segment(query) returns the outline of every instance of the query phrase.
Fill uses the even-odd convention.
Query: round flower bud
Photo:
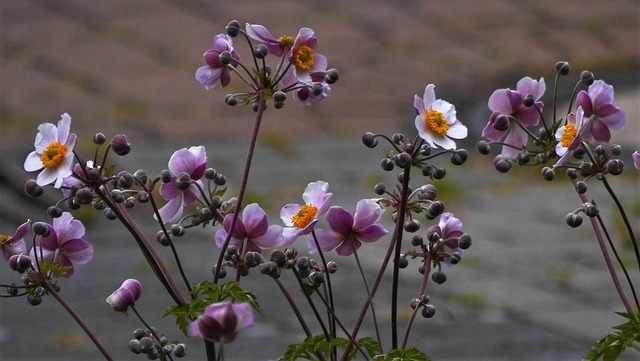
[[[225,278],[227,274],[227,272],[225,268],[223,267],[222,269],[221,267],[218,273],[218,278],[221,279]],[[212,273],[215,277],[216,271],[216,266],[213,266],[211,272],[212,270]]]
[[[57,206],[49,206],[47,210],[47,214],[53,218],[58,218],[63,215],[62,214],[63,212],[61,208]]]
[[[568,62],[564,61],[559,61],[555,64],[555,68],[558,74],[565,76],[569,74],[570,72],[570,66]]]
[[[256,252],[248,251],[244,256],[244,263],[249,267],[255,267],[259,265],[261,263],[262,259],[260,253]]]
[[[517,155],[517,161],[519,165],[525,165],[528,163],[529,163],[531,157],[530,154],[527,150],[521,150]]]
[[[585,71],[587,70],[580,72],[580,77],[581,81],[585,83],[586,85],[590,85],[593,84],[594,80],[594,74],[589,71]]]
[[[567,215],[565,221],[566,219],[566,222],[570,227],[575,228],[581,225],[583,220],[581,216],[579,214],[575,213],[572,212]]]
[[[167,345],[169,344],[162,346],[162,351],[161,349],[162,354],[166,355],[170,354],[173,350],[173,345]]]
[[[7,287],[6,289],[9,296],[16,296],[19,292],[18,288],[17,288],[15,283],[10,283]]]
[[[434,219],[439,216],[444,212],[445,208],[445,204],[441,201],[435,201],[430,204],[427,209],[427,218],[430,219]]]
[[[624,163],[622,160],[618,159],[610,159],[606,164],[606,168],[608,172],[612,175],[618,175],[622,173],[624,168]]]
[[[509,127],[509,118],[507,115],[501,114],[497,116],[493,125],[494,128],[499,131],[506,131]]]
[[[414,236],[413,236],[411,240],[411,244],[416,247],[421,246],[424,244],[424,240],[423,240],[422,236],[416,235]]]
[[[611,154],[615,156],[617,156],[621,154],[622,148],[619,144],[613,144],[610,149],[611,149]]]
[[[157,242],[163,246],[169,246],[171,242],[170,238],[161,230],[156,233],[156,238]]]
[[[140,282],[134,279],[128,279],[123,282],[121,286],[110,295],[106,298],[106,302],[115,310],[121,312],[125,312],[130,307],[134,306],[135,302],[138,300],[141,295],[142,291],[142,286]]]
[[[548,156],[544,153],[540,153],[536,155],[535,159],[537,163],[538,164],[542,164],[547,162],[548,160]]]
[[[576,192],[581,194],[585,193],[588,189],[587,183],[583,181],[577,181],[575,185]]]
[[[125,188],[126,189],[132,187],[134,183],[134,179],[132,174],[130,172],[126,171],[122,171],[118,173],[118,184],[121,188]]]
[[[50,226],[47,224],[43,222],[34,222],[32,225],[32,229],[35,234],[44,237],[48,237],[50,233]]]
[[[115,189],[110,192],[110,195],[112,199],[115,203],[120,203],[124,201],[124,196],[122,191],[118,189]]]
[[[606,154],[606,150],[604,146],[600,144],[594,148],[594,153],[599,156],[602,156]]]
[[[28,293],[27,298],[28,303],[32,305],[32,306],[36,306],[40,304],[42,301],[42,297],[34,294],[29,294]]]
[[[325,73],[325,77],[324,79],[326,83],[330,85],[333,84],[339,80],[339,73],[337,69],[333,68],[331,69],[330,69]]]
[[[299,270],[301,270],[308,269],[310,265],[309,258],[307,257],[301,257],[297,259],[296,265]]]
[[[432,318],[435,314],[436,310],[434,306],[430,304],[427,304],[422,308],[421,313],[424,318]]]
[[[204,175],[205,179],[213,180],[216,176],[217,175],[217,171],[215,169],[211,168],[207,168],[206,170],[205,168]]]
[[[324,90],[324,86],[320,83],[314,83],[311,87],[311,91],[312,95],[317,96],[319,96],[323,94]]]
[[[219,60],[221,65],[224,66],[229,65],[233,59],[231,53],[228,51],[224,51],[219,54]]]
[[[139,182],[139,183],[143,184],[143,185],[147,183],[148,179],[148,177],[145,171],[141,169],[139,169],[134,172],[133,177],[135,177]]]
[[[420,224],[419,221],[415,220],[410,220],[406,222],[405,221],[404,227],[405,231],[410,232],[408,233],[413,233],[417,232],[420,228]]]
[[[385,184],[381,183],[379,183],[374,186],[374,193],[376,193],[378,195],[382,195],[386,192],[386,188]]]
[[[75,198],[69,198],[68,200],[67,198],[66,204],[70,209],[75,210],[79,209],[81,206]]]
[[[477,151],[480,153],[485,155],[490,154],[491,150],[491,148],[489,144],[485,141],[479,141],[476,146]]]
[[[239,21],[235,20],[233,20],[229,22],[225,28],[226,33],[231,37],[234,37],[238,35],[240,31],[240,25]]]
[[[30,179],[25,182],[24,189],[25,193],[31,197],[35,198],[40,196],[44,193],[43,187],[39,186],[36,181],[35,179]]]
[[[198,211],[198,213],[203,220],[208,220],[212,219],[212,215],[211,208],[210,210],[207,206],[200,208]]]
[[[458,240],[458,247],[464,250],[468,249],[471,245],[472,244],[472,240],[470,236],[468,234],[464,234],[460,236]]]
[[[19,273],[23,273],[28,270],[31,266],[32,262],[29,256],[22,254],[17,254],[11,256],[8,261],[10,268],[15,271]]]
[[[136,340],[140,340],[142,337],[146,336],[146,335],[145,331],[141,328],[138,328],[133,331],[133,335]]]
[[[420,190],[418,194],[418,199],[421,200],[427,200],[431,201],[435,200],[435,199],[437,195],[437,189],[434,185],[430,184],[428,184],[420,188]]]
[[[440,271],[437,271],[432,273],[432,279],[435,283],[440,284],[442,284],[446,282],[447,278],[446,274],[444,272]]]
[[[117,215],[116,214],[112,209],[108,208],[106,208],[104,212],[105,217],[110,220],[115,220],[117,219]]]
[[[236,96],[232,94],[227,94],[224,98],[225,103],[230,106],[235,106],[238,104],[238,100]]]
[[[160,174],[160,178],[163,183],[168,183],[171,181],[172,177],[170,170],[164,169]]]
[[[283,102],[285,102],[287,97],[285,92],[280,91],[276,91],[273,95],[273,97],[274,101],[282,103]]]
[[[432,176],[433,178],[437,180],[443,179],[446,175],[446,169],[442,168],[437,168],[433,171]]]
[[[534,105],[535,104],[535,100],[534,95],[530,94],[526,94],[523,98],[522,102],[525,107],[530,107]]]
[[[270,255],[270,260],[275,263],[276,267],[281,267],[285,266],[287,261],[287,257],[283,251],[279,250],[274,250]]]
[[[457,165],[457,166],[461,165],[465,163],[468,157],[468,155],[467,151],[463,149],[460,149],[453,152],[450,157],[450,160],[453,165]]]
[[[225,185],[226,183],[226,177],[220,173],[219,172],[213,180],[216,185],[221,186]]]
[[[406,255],[403,254],[399,256],[398,263],[398,267],[401,269],[403,269],[407,267],[409,263],[408,259],[407,259]]]
[[[82,205],[87,205],[92,203],[94,195],[93,191],[89,188],[85,187],[83,187],[76,192],[74,197],[77,202]]]
[[[184,191],[188,189],[191,185],[191,178],[188,172],[181,172],[177,175],[176,180],[176,186],[179,190]]]
[[[331,274],[335,273],[337,271],[338,267],[336,262],[334,261],[328,261],[327,264],[327,272]]]
[[[502,158],[503,157],[499,155],[495,157],[493,163],[496,170],[501,173],[506,173],[511,169],[512,165],[509,161]]]
[[[102,133],[99,132],[95,134],[92,139],[95,145],[100,145],[104,144],[106,140],[106,136]]]
[[[184,227],[183,227],[178,224],[174,224],[170,226],[170,231],[173,236],[178,237],[183,236],[185,233]]]
[[[323,273],[322,272],[314,271],[309,276],[309,278],[314,285],[319,285],[325,282],[325,277]]]
[[[176,344],[173,350],[173,355],[178,358],[181,358],[185,356],[186,354],[186,345],[182,343]]]
[[[575,168],[569,168],[566,170],[566,174],[568,178],[573,179],[577,179],[578,175],[578,174]]]
[[[541,174],[544,180],[548,181],[552,181],[555,177],[555,173],[553,169],[549,167],[545,167],[541,170]]]
[[[130,152],[131,148],[131,143],[128,137],[124,134],[118,134],[113,137],[111,141],[111,148],[117,155],[121,156],[125,156]]]
[[[459,253],[455,252],[449,257],[449,262],[454,265],[459,263],[461,261],[461,257]]]
[[[142,352],[140,342],[138,339],[133,339],[128,342],[128,344],[129,350],[135,354],[139,354]]]
[[[374,134],[370,132],[365,132],[362,137],[362,141],[365,146],[369,148],[373,148],[377,146],[378,142],[377,138]]]
[[[253,49],[253,53],[256,59],[263,59],[268,55],[268,51],[267,47],[263,44],[260,43],[260,44],[255,45]]]
[[[152,338],[148,336],[145,336],[139,340],[141,351],[141,352],[145,354],[149,354],[154,351],[154,342]]]
[[[422,175],[426,177],[430,177],[436,168],[434,165],[430,164],[427,164],[423,166],[421,170]]]
[[[394,133],[391,138],[391,141],[395,144],[402,144],[405,140],[406,139],[404,134],[400,133]]]
[[[410,167],[412,163],[412,156],[405,152],[402,152],[396,155],[395,155],[393,159],[395,164],[396,165],[400,168],[404,169]]]
[[[598,215],[599,211],[597,207],[593,204],[587,204],[584,209],[585,213],[588,217],[594,217]]]
[[[150,199],[150,198],[149,194],[145,191],[140,191],[136,194],[136,198],[138,202],[143,203],[147,203]]]
[[[388,171],[390,171],[394,169],[394,162],[391,160],[387,158],[383,158],[380,164],[383,170]]]
[[[263,274],[271,275],[276,273],[278,271],[278,267],[275,262],[265,262],[260,265],[260,272]]]

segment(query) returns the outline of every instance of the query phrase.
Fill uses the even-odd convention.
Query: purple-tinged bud
[[[188,189],[191,185],[191,178],[189,173],[185,172],[181,172],[177,175],[176,180],[176,186],[179,190],[184,191]]]
[[[162,231],[158,231],[156,234],[156,239],[158,243],[165,247],[170,245],[171,243],[171,241],[169,237]]]
[[[140,191],[136,194],[136,198],[138,202],[143,203],[147,203],[150,199],[150,195],[145,191]]]
[[[234,37],[238,35],[240,31],[240,25],[239,21],[235,20],[233,20],[229,22],[225,28],[226,33],[231,37]]]
[[[90,188],[84,187],[80,189],[75,193],[75,199],[79,204],[83,205],[87,205],[92,203],[94,197],[94,193],[93,192]]]
[[[171,181],[172,177],[171,173],[169,170],[165,169],[166,170],[161,171],[160,177],[162,182],[164,183],[168,183]]]
[[[134,183],[134,178],[132,174],[130,172],[126,171],[122,171],[118,173],[118,184],[121,188],[125,188],[126,189],[132,187]]]
[[[200,208],[198,211],[198,213],[203,220],[211,220],[213,215],[211,209],[205,206],[205,207]]]
[[[464,250],[468,249],[472,244],[472,240],[470,236],[468,234],[464,234],[460,236],[458,240],[458,247]]]
[[[334,273],[338,270],[338,266],[336,262],[334,261],[328,261],[327,264],[327,269],[326,269],[329,274],[333,274]]]
[[[405,221],[404,227],[405,231],[410,232],[408,233],[413,233],[417,232],[420,228],[420,222],[414,219],[406,222]]]
[[[220,53],[219,58],[220,64],[223,66],[229,65],[233,59],[231,53],[228,51],[222,51],[224,52]]]
[[[444,272],[440,271],[436,271],[432,273],[432,279],[435,283],[440,284],[442,284],[446,282],[447,278],[446,274]]]
[[[435,201],[430,204],[427,209],[427,218],[432,220],[441,215],[445,210],[445,204],[441,201]]]
[[[530,107],[534,105],[535,103],[535,98],[533,94],[526,94],[523,98],[522,102],[525,107]]]
[[[110,195],[112,199],[115,203],[122,203],[124,200],[124,196],[122,191],[118,189],[115,189],[110,192]]]
[[[436,311],[435,307],[434,306],[430,304],[427,304],[422,308],[421,313],[424,318],[431,318],[435,315]]]
[[[204,175],[205,179],[213,180],[216,176],[217,175],[217,171],[215,169],[211,168],[207,168],[206,170],[205,168]]]
[[[258,44],[254,46],[253,53],[256,59],[263,59],[268,55],[268,51],[267,47],[263,44]]]
[[[618,159],[612,159],[606,162],[606,168],[610,175],[618,175],[622,173],[624,168],[624,163],[622,160]]]
[[[572,212],[567,215],[565,221],[566,219],[566,222],[570,227],[575,228],[581,225],[583,221],[582,217],[578,214]]]
[[[578,175],[577,170],[574,168],[569,168],[566,170],[566,174],[568,178],[573,179],[577,179]]]
[[[133,331],[133,335],[136,340],[140,340],[142,337],[146,336],[146,332],[141,328],[138,328]]]
[[[283,251],[279,250],[274,250],[270,255],[270,260],[275,263],[276,267],[283,267],[285,266],[287,261],[287,257],[285,253]]]
[[[409,263],[408,259],[407,259],[406,255],[402,254],[401,254],[398,260],[398,268],[403,269],[407,267]]]
[[[285,93],[281,91],[277,91],[273,94],[273,98],[275,102],[277,102],[281,103],[285,102],[287,97],[286,93]]]
[[[102,133],[99,132],[95,134],[92,139],[95,145],[100,145],[104,144],[106,140],[106,136]]]
[[[32,263],[30,257],[24,254],[17,254],[11,256],[8,261],[10,268],[15,271],[19,273],[23,273],[31,267]]]
[[[599,211],[597,207],[593,204],[587,204],[584,209],[585,214],[590,217],[595,217],[598,215]]]
[[[227,274],[227,272],[225,268],[223,267],[224,268],[220,268],[220,270],[218,273],[218,278],[221,279],[225,278]],[[214,276],[215,276],[216,272],[216,267],[214,264],[211,271]]]
[[[622,151],[622,147],[618,144],[612,144],[610,150],[611,148],[611,154],[615,156],[616,156],[620,155]]]
[[[493,125],[494,128],[499,131],[506,131],[509,127],[509,118],[506,114],[501,114],[497,116]]]
[[[201,337],[207,340],[215,342],[224,341],[225,343],[232,342],[238,333],[242,328],[254,326],[254,320],[252,310],[249,303],[242,303],[220,302],[209,305],[205,308],[204,313],[188,326],[190,335]]]
[[[226,177],[222,174],[218,173],[214,179],[213,180],[216,185],[221,186],[225,185],[226,183]]]
[[[436,168],[432,173],[432,177],[437,180],[443,179],[446,175],[446,169],[442,168]]]
[[[433,165],[431,164],[427,164],[423,166],[421,170],[422,175],[426,177],[430,177],[435,170],[437,168]]]
[[[402,152],[394,156],[394,162],[396,166],[403,169],[407,168],[411,166],[413,160],[410,154],[409,154],[405,152]]]
[[[559,61],[555,64],[555,68],[558,74],[565,76],[569,74],[570,72],[570,66],[568,62],[564,61]]]
[[[244,263],[249,267],[254,267],[258,266],[262,262],[262,258],[260,254],[261,253],[249,251],[244,256]]]
[[[463,164],[467,161],[468,157],[468,152],[464,149],[458,149],[451,154],[450,160],[452,164],[458,166]]]
[[[503,157],[499,155],[494,158],[494,159],[493,163],[496,170],[501,173],[506,173],[511,169],[512,165],[509,161],[502,158]]]
[[[337,69],[333,68],[332,68],[328,70],[327,71],[325,75],[325,82],[330,85],[333,84],[339,80],[339,73]]]
[[[108,208],[106,208],[104,212],[105,217],[110,220],[115,220],[117,219],[117,215],[116,214],[112,209]]]
[[[124,134],[118,134],[113,137],[111,141],[111,148],[117,155],[121,156],[125,156],[130,152],[131,148],[131,143],[128,137]]]
[[[153,340],[150,336],[145,336],[139,340],[141,351],[144,354],[151,354],[154,350],[155,345]]]
[[[575,185],[575,189],[577,193],[581,194],[585,193],[588,189],[587,183],[583,181],[577,181]]]
[[[462,257],[461,256],[458,252],[454,252],[449,258],[449,262],[453,265],[457,264],[461,261]]]
[[[602,156],[606,154],[606,150],[604,146],[600,144],[594,148],[594,153],[599,156]]]
[[[418,235],[414,235],[411,240],[411,244],[415,247],[418,247],[423,245],[424,243],[422,236]]]
[[[387,158],[383,158],[380,164],[383,170],[388,171],[389,171],[393,170],[394,166],[394,162],[391,160]]]
[[[587,85],[589,85],[593,84],[594,80],[594,76],[592,72],[588,71],[585,70],[580,73],[580,80]]]
[[[434,185],[430,184],[425,184],[427,185],[422,186],[419,191],[418,194],[418,199],[422,200],[426,200],[433,201],[437,196],[437,189]]]
[[[180,237],[184,235],[185,233],[184,227],[183,227],[178,224],[174,224],[170,226],[170,231],[172,235],[176,237]]]
[[[142,287],[140,282],[134,279],[128,279],[123,282],[121,286],[108,297],[107,296],[106,301],[114,310],[122,312],[126,312],[128,308],[134,305],[141,295],[142,291]]]
[[[18,288],[17,288],[15,283],[10,283],[6,288],[7,294],[10,296],[17,296],[19,292]]]
[[[143,185],[147,183],[148,181],[148,177],[146,172],[142,169],[139,169],[135,171],[133,175],[139,182],[139,183]]]
[[[315,83],[310,87],[312,95],[317,96],[319,96],[323,94],[324,90],[324,86],[320,83]]]
[[[42,187],[38,185],[36,180],[34,179],[30,179],[25,182],[24,190],[26,194],[33,198],[40,197],[43,193],[44,192],[43,187]]]
[[[529,152],[526,150],[521,150],[517,155],[517,161],[519,165],[525,165],[529,163],[531,157]]]
[[[29,294],[28,293],[27,298],[28,303],[32,305],[32,306],[36,306],[40,304],[42,301],[42,297],[34,294]]]
[[[391,140],[394,144],[398,144],[398,145],[402,144],[405,140],[406,138],[404,134],[400,133],[394,133],[391,138]]]
[[[308,269],[310,265],[310,261],[308,257],[299,257],[296,262],[296,266],[299,270],[303,270]]]
[[[318,271],[314,271],[309,275],[309,279],[313,282],[314,285],[320,285],[325,282],[325,277],[323,273]]]
[[[35,234],[44,237],[48,237],[50,233],[50,226],[47,224],[43,222],[34,222],[32,225],[32,229]]]
[[[61,208],[57,206],[50,206],[49,208],[48,206],[47,213],[48,215],[53,218],[59,218],[61,215],[62,217],[63,212]]]
[[[138,339],[133,339],[128,342],[128,346],[129,350],[135,354],[139,354],[142,352],[140,342]]]
[[[484,155],[490,154],[491,150],[491,148],[489,144],[485,141],[479,141],[476,146],[477,151],[480,153]]]
[[[186,354],[186,345],[182,343],[176,344],[173,350],[173,355],[178,358],[181,358],[185,356]]]
[[[369,148],[373,148],[377,146],[378,142],[377,138],[376,138],[375,134],[374,134],[370,132],[365,132],[362,136],[362,141],[365,146]]]
[[[263,274],[271,275],[277,272],[278,271],[278,267],[276,263],[272,261],[260,264],[260,272]]]
[[[232,94],[227,94],[224,98],[225,103],[230,106],[235,106],[238,104],[238,100],[236,96]]]
[[[552,181],[555,177],[555,173],[553,169],[549,167],[545,167],[541,170],[541,174],[544,180],[548,181]]]
[[[378,195],[382,195],[386,192],[386,188],[385,184],[381,183],[377,183],[374,187],[374,193],[376,193]]]

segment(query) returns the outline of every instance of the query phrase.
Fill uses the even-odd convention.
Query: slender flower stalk
[[[422,299],[425,295],[427,285],[431,271],[431,260],[432,262],[431,252],[427,252],[424,266],[425,266],[422,283],[419,291],[417,299]],[[411,329],[416,316],[418,311],[421,307],[415,307],[412,312],[410,319],[407,325],[403,339],[400,346],[401,349],[405,349]]]

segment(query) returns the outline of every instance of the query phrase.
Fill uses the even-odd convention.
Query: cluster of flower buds
[[[279,278],[282,270],[292,270],[301,282],[304,291],[308,294],[312,293],[325,282],[327,272],[331,274],[337,272],[337,264],[333,261],[327,262],[326,269],[314,259],[304,256],[298,256],[297,252],[293,249],[287,249],[283,251],[275,249],[271,252],[269,261],[265,262],[260,265],[260,271],[264,274],[274,278]]]
[[[139,328],[133,331],[134,338],[129,341],[128,344],[129,350],[135,354],[142,354],[146,355],[147,359],[153,360],[160,359],[165,360],[169,356],[180,358],[184,357],[186,354],[186,345],[183,343],[179,343],[169,342],[168,338],[164,336],[158,336],[157,330],[153,326],[150,330],[149,328],[143,329]]]
[[[215,36],[213,42],[213,48],[206,51],[203,55],[206,65],[197,69],[195,77],[208,91],[219,85],[222,89],[229,84],[232,75],[237,76],[249,87],[248,91],[225,95],[225,103],[231,106],[249,104],[257,112],[260,100],[273,100],[275,109],[283,108],[288,93],[292,93],[300,103],[306,105],[323,100],[330,90],[330,86],[340,78],[337,69],[327,69],[328,62],[325,56],[317,52],[318,42],[312,29],[302,27],[296,37],[286,36],[274,37],[263,25],[247,24],[244,30],[236,19],[226,25],[226,32]],[[233,38],[243,36],[251,46],[251,60],[250,64],[241,62],[239,54],[234,47]],[[266,59],[269,54],[279,58],[275,69],[266,63]]]
[[[436,314],[436,309],[434,305],[429,303],[431,298],[427,295],[423,295],[422,297],[418,298],[412,299],[409,303],[410,308],[416,310],[414,309],[420,308],[421,314],[424,318],[431,318]]]

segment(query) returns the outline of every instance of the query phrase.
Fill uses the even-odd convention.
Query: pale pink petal
[[[27,157],[24,163],[24,167],[25,171],[29,172],[33,172],[42,169],[44,166],[41,160],[41,155],[36,153],[36,151],[32,151]]]

